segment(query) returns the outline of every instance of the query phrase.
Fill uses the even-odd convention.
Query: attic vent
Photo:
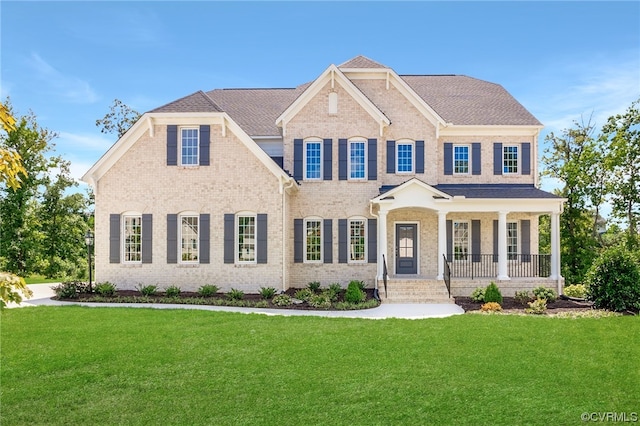
[[[328,97],[329,101],[328,106],[328,110],[329,114],[337,114],[338,110],[338,96],[337,92],[330,92]]]

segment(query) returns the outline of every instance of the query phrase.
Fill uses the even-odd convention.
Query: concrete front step
[[[386,296],[385,298],[384,283],[379,283],[381,299],[383,303],[455,303],[455,299],[450,297],[446,288],[444,282],[430,279],[390,279],[387,284]]]

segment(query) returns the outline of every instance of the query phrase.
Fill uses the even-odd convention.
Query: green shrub
[[[485,288],[484,298],[484,302],[495,302],[502,305],[503,299],[502,294],[497,286],[493,281]]]
[[[477,287],[471,294],[471,299],[475,302],[479,303],[483,303],[484,302],[485,288],[481,287]]]
[[[321,285],[320,282],[316,281],[312,281],[314,282],[309,282],[307,288],[313,292],[313,293],[317,293],[319,290]]]
[[[366,290],[366,286],[364,282],[363,281],[353,280],[348,284],[350,285],[353,283],[355,283],[361,291],[365,292]]]
[[[329,285],[328,290],[336,294],[339,294],[342,290],[342,288],[340,284],[338,283],[333,283]]]
[[[534,295],[537,299],[543,299],[547,301],[549,303],[554,301],[557,299],[557,295],[555,291],[553,289],[549,289],[542,286],[541,286],[532,290],[532,291]]]
[[[140,285],[137,288],[143,296],[147,296],[147,297],[156,295],[158,291],[158,286],[156,285],[148,285],[144,286]]]
[[[565,287],[564,290],[564,294],[569,297],[578,298],[585,298],[587,293],[587,289],[585,285],[581,284],[573,284],[575,285],[570,285]]]
[[[624,247],[614,247],[603,252],[601,256],[594,262],[586,276],[587,292],[587,298],[594,302],[594,306],[599,309],[606,309],[617,312],[632,311],[640,311],[640,260]]]
[[[365,292],[361,289],[359,285],[360,281],[351,281],[348,286],[345,294],[344,298],[346,302],[356,304],[364,302],[366,296]]]
[[[525,309],[525,312],[529,314],[538,314],[536,315],[544,314],[547,309],[547,303],[546,299],[541,299],[539,298],[529,303],[528,302],[529,308]]]
[[[331,306],[331,301],[327,294],[320,294],[311,296],[307,303],[312,307],[320,309],[329,309]]]
[[[218,292],[219,288],[215,285],[203,285],[197,290],[198,294],[202,297],[211,297],[215,295]]]
[[[305,302],[307,302],[314,293],[308,288],[303,288],[305,289],[300,289],[296,291],[294,297]]]
[[[261,287],[260,290],[260,294],[263,300],[264,299],[272,299],[276,294],[276,289],[272,287]]]
[[[371,299],[365,301],[361,303],[339,302],[335,304],[334,308],[337,310],[356,310],[372,308],[379,306],[379,302],[375,299]]]
[[[228,299],[232,301],[240,301],[244,299],[244,292],[240,290],[234,289],[232,288],[230,292],[227,295]],[[243,305],[232,305],[235,306],[245,306]]]
[[[105,296],[113,296],[116,294],[117,290],[116,286],[113,284],[109,282],[105,282],[101,283],[96,283],[95,287],[95,291],[98,295]]]
[[[172,285],[165,290],[165,294],[167,298],[168,297],[175,298],[179,296],[181,292],[181,290],[178,286]]]
[[[254,306],[256,308],[267,308],[270,306],[268,301],[266,300],[255,301]]]
[[[57,297],[65,299],[73,299],[78,298],[81,293],[88,293],[88,285],[82,282],[76,281],[66,281],[52,288],[56,294]]]
[[[514,299],[519,303],[523,305],[523,306],[527,306],[528,302],[530,302],[532,298],[531,297],[530,293],[526,290],[521,290],[523,291],[517,291],[516,290]]]
[[[280,294],[273,297],[272,302],[275,306],[286,307],[284,306],[289,306],[293,303],[291,298],[289,295],[285,294]]]

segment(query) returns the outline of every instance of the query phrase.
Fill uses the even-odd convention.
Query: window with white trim
[[[142,216],[138,215],[125,215],[123,218],[123,263],[142,263]]]
[[[199,216],[193,215],[180,216],[180,228],[179,226],[180,233],[179,237],[180,245],[180,259],[181,263],[197,263],[199,258]]]
[[[507,258],[510,260],[517,260],[518,256],[518,222],[507,222]]]
[[[191,166],[199,164],[198,150],[199,146],[199,128],[185,128],[180,128],[180,143],[181,161],[181,165],[186,166]]]
[[[362,263],[366,262],[366,250],[367,246],[366,241],[366,232],[367,224],[366,219],[351,219],[348,221],[349,231],[349,254],[348,263]]]
[[[414,173],[414,142],[410,141],[396,141],[396,173]]]
[[[354,180],[361,180],[366,178],[366,141],[362,140],[349,140],[349,154],[348,159],[349,179]]]
[[[469,221],[453,221],[453,250],[454,260],[468,260],[470,239],[469,236]]]
[[[256,215],[237,215],[237,259],[238,263],[256,263]]]
[[[518,145],[504,145],[503,148],[503,174],[517,174],[519,169],[518,168]]]
[[[453,150],[453,170],[454,174],[458,175],[463,174],[469,174],[470,154],[470,147],[467,145],[454,145]]]
[[[310,141],[305,141],[304,164],[305,175],[304,176],[305,180],[322,180],[322,141],[318,140],[308,140]]]
[[[304,260],[308,263],[318,263],[322,262],[322,219],[305,219],[304,224],[305,239],[304,244]]]

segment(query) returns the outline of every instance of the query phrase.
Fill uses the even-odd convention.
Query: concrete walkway
[[[54,284],[28,285],[33,292],[33,297],[25,300],[19,305],[10,304],[8,308],[36,306],[61,306],[78,305],[92,307],[123,307],[169,309],[191,309],[228,312],[253,313],[268,315],[297,316],[337,317],[379,319],[391,318],[414,319],[438,318],[461,314],[465,311],[457,304],[383,304],[376,308],[351,311],[316,311],[234,307],[224,306],[191,305],[179,304],[111,303],[95,303],[63,302],[50,299],[55,294],[51,288]]]

